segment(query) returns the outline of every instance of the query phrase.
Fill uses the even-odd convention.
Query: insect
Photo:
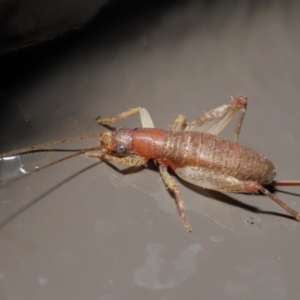
[[[266,185],[280,186],[300,186],[300,181],[274,181],[276,171],[273,163],[264,156],[249,148],[239,144],[238,140],[248,101],[243,95],[232,99],[229,103],[207,112],[191,123],[187,123],[183,115],[178,115],[170,131],[155,128],[148,112],[145,108],[138,107],[122,113],[112,118],[105,118],[97,117],[98,122],[102,125],[108,125],[138,113],[141,119],[142,127],[133,129],[121,128],[111,131],[51,142],[2,154],[0,158],[36,151],[61,143],[91,138],[100,138],[100,146],[83,150],[39,168],[42,169],[61,161],[82,154],[99,159],[103,161],[112,162],[128,166],[144,166],[151,158],[157,163],[160,174],[165,184],[174,194],[180,218],[188,232],[192,231],[191,227],[187,220],[184,206],[177,183],[169,173],[168,168],[172,169],[178,176],[186,181],[201,187],[222,192],[243,193],[255,194],[260,192],[269,197],[299,222],[300,218],[300,213],[293,209],[265,188]],[[219,136],[219,134],[238,112],[239,114],[235,129],[234,139],[230,140]]]

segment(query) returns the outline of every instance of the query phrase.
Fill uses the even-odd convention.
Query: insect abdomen
[[[241,180],[253,181],[257,181],[263,184],[271,183],[276,174],[274,165],[265,157],[253,150],[237,143],[221,137],[206,133],[198,132],[173,132],[173,150],[172,148],[173,156],[170,152],[168,156],[173,158],[174,163],[169,165],[174,169],[184,166],[191,166],[200,167],[215,171],[217,173],[234,177]]]
[[[271,183],[276,174],[274,165],[268,159],[249,148],[224,138],[210,134],[201,132],[177,131],[167,131],[156,129],[141,129],[139,133],[134,137],[140,141],[135,143],[144,145],[142,153],[137,149],[140,155],[152,158],[165,165],[170,166],[174,171],[178,168],[187,166],[200,167],[215,171],[217,173],[234,177],[241,180],[245,180],[256,181],[265,184]]]

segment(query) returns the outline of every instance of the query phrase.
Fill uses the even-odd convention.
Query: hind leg
[[[171,130],[175,131],[179,131],[183,130],[188,131],[200,131],[209,133],[217,135],[224,129],[237,113],[240,112],[240,115],[237,122],[235,130],[234,140],[238,141],[239,136],[244,117],[246,112],[247,104],[247,98],[243,96],[239,96],[233,99],[227,104],[223,105],[204,114],[194,121],[186,125],[186,119],[183,115],[179,115],[176,119]]]
[[[300,223],[300,213],[296,211],[289,206],[271,193],[265,188],[255,181],[243,181],[230,176],[225,175],[216,173],[207,169],[198,167],[183,167],[175,170],[176,174],[183,179],[200,187],[222,192],[239,193],[255,194],[256,193],[261,192],[267,196],[292,216]]]

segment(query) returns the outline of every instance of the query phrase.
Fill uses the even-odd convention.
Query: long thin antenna
[[[84,149],[72,154],[59,159],[51,162],[40,167],[30,171],[27,173],[23,174],[20,176],[5,183],[0,187],[2,188],[6,187],[19,180],[23,178],[38,172],[49,167],[54,165],[58,163],[66,160],[91,151],[99,150],[99,146],[97,147],[95,147]]]
[[[86,135],[77,137],[59,140],[46,143],[33,146],[24,148],[17,150],[12,151],[1,154],[0,155],[0,159],[7,157],[14,156],[19,154],[26,153],[52,146],[58,144],[76,141],[77,140],[82,140],[96,138],[101,138],[103,134],[101,133],[96,133],[94,134]]]

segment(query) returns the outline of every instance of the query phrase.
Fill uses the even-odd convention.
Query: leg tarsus
[[[184,205],[183,204],[178,187],[178,186],[175,181],[168,172],[166,166],[160,165],[159,168],[159,170],[163,180],[167,187],[168,188],[174,193],[177,206],[180,217],[187,231],[190,232],[192,231],[191,227],[186,218]]]

